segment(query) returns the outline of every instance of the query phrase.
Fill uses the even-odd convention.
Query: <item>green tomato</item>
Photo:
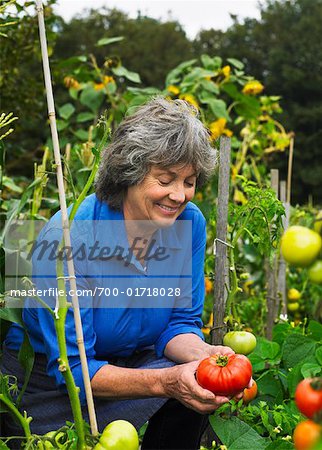
[[[315,231],[321,235],[322,233],[322,210],[320,210],[317,215],[313,226],[314,230]]]
[[[228,333],[224,336],[223,341],[224,345],[228,346],[238,354],[248,355],[250,353],[255,349],[257,343],[256,338],[252,333],[245,331],[233,331]]]
[[[308,272],[308,276],[311,282],[318,284],[322,284],[322,260],[316,260],[313,264],[309,269]]]
[[[103,446],[100,442],[96,444],[94,448],[94,450],[106,450],[107,447]]]
[[[294,302],[292,303],[288,303],[287,307],[288,311],[293,312],[297,311],[298,310],[300,305],[299,304],[298,302]]]
[[[318,233],[306,227],[294,225],[288,228],[283,235],[281,241],[281,252],[286,262],[294,266],[303,267],[310,266],[317,257],[322,247],[322,238]]]
[[[98,444],[94,448],[94,450],[101,450],[105,449],[112,450],[139,450],[139,440],[137,432],[134,426],[130,422],[123,420],[116,420],[107,425],[103,431]]]

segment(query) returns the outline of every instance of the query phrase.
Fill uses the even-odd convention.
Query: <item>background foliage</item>
[[[108,9],[92,10],[77,16],[67,23],[55,14],[55,0],[50,0],[46,9],[46,24],[54,78],[56,103],[61,106],[67,98],[64,80],[66,73],[60,61],[69,57],[94,54],[99,67],[106,62],[106,46],[96,46],[99,39],[116,36],[123,36],[125,40],[116,42],[109,49],[108,56],[111,62],[121,60],[125,67],[140,74],[142,87],[153,86],[161,89],[168,72],[182,62],[206,53],[211,56],[232,57],[240,59],[245,65],[245,71],[263,82],[266,95],[280,94],[283,113],[281,120],[285,128],[295,132],[295,150],[293,203],[305,203],[311,193],[314,203],[321,203],[321,190],[318,185],[322,175],[321,154],[319,142],[322,133],[321,112],[322,105],[320,92],[322,52],[320,42],[320,32],[322,21],[322,0],[267,0],[261,4],[261,20],[248,19],[241,24],[236,17],[232,26],[225,32],[213,29],[200,31],[194,40],[188,39],[180,23],[173,21],[163,22],[140,15],[134,20],[122,12]],[[1,59],[6,63],[0,79],[0,87],[2,91],[2,112],[12,112],[19,117],[15,132],[7,142],[8,151],[7,166],[9,174],[18,174],[31,178],[34,158],[41,157],[40,147],[46,142],[48,135],[46,121],[40,58],[36,21],[32,8],[21,2],[19,15],[24,18],[6,29],[7,38],[1,44]],[[285,178],[287,161],[286,156],[272,156],[265,162],[273,167],[280,168]]]

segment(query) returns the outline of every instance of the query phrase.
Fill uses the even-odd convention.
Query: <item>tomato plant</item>
[[[138,450],[139,446],[139,440],[137,432],[134,426],[130,422],[123,420],[115,420],[106,426],[99,440],[99,443],[93,448],[96,450],[103,450],[107,449],[112,450]]]
[[[204,388],[209,390],[218,395],[222,395],[233,396],[242,391],[246,388],[250,381],[252,373],[252,366],[248,358],[243,355],[235,354],[230,355],[214,355],[203,360],[199,365],[197,369],[196,376],[198,383]]]
[[[236,353],[240,354],[247,355],[255,349],[256,345],[256,337],[252,333],[245,331],[231,331],[226,334],[223,339],[224,345],[228,346],[233,349]]]
[[[283,235],[281,241],[281,252],[284,258],[288,263],[296,266],[305,267],[311,265],[318,255],[322,246],[322,240],[320,235],[314,231],[306,227],[294,225],[288,228]]]
[[[318,378],[307,378],[301,381],[298,385],[296,389],[295,395],[295,399],[298,409],[308,418],[312,419],[315,414],[322,411],[322,378],[320,377]]]
[[[293,437],[295,448],[297,450],[311,450],[318,441],[321,435],[322,427],[318,424],[310,420],[305,420],[307,421],[300,422],[296,427],[294,431]]]

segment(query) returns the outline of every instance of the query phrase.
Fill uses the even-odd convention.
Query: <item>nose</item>
[[[184,188],[183,186],[176,186],[169,194],[169,199],[177,203],[184,203],[186,197],[185,193]]]

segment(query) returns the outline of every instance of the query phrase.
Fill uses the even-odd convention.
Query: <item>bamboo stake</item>
[[[56,121],[55,110],[48,54],[42,0],[35,0],[38,17],[39,29],[45,84],[47,99],[48,113],[50,124],[57,175],[57,180],[62,219],[63,234],[66,247],[71,248],[71,242],[68,216],[64,186],[64,182]],[[72,301],[78,347],[79,351],[87,403],[92,435],[96,435],[98,431],[92,391],[91,386],[85,349],[84,342],[82,325],[78,299],[76,292],[77,288],[74,268],[74,264],[72,258],[67,258],[68,278],[70,282],[71,291],[73,292]]]

